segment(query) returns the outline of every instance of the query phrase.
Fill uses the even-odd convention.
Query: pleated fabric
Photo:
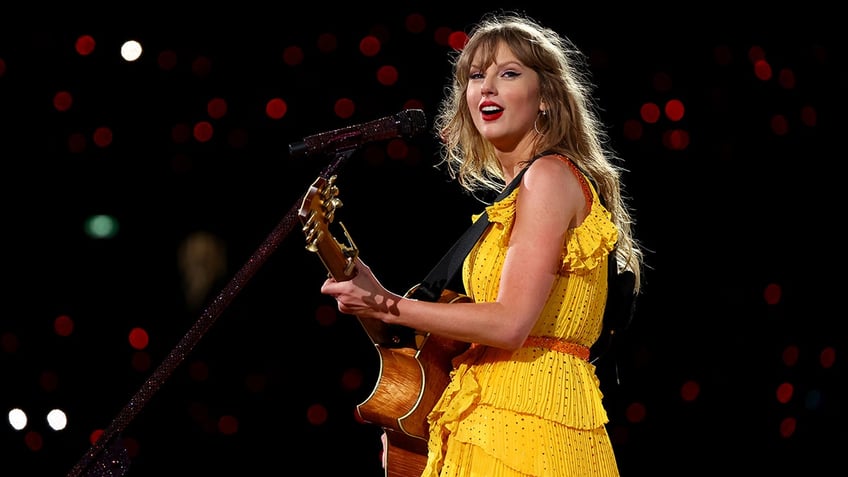
[[[450,382],[427,418],[430,429],[427,464],[423,477],[474,476],[496,477],[519,476],[591,476],[618,477],[616,460],[605,426],[608,420],[594,366],[583,358],[543,346],[524,346],[514,352],[476,345],[454,359]],[[591,208],[587,217],[577,228],[570,230],[563,245],[562,265],[548,301],[530,335],[589,347],[599,338],[607,290],[607,258],[617,239],[617,231],[588,181],[567,159],[562,158],[582,181],[584,193]],[[463,278],[466,292],[475,302],[496,300],[500,275],[513,222],[519,187],[507,197],[486,209],[491,225],[463,264]]]

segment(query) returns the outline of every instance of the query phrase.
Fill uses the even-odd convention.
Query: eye
[[[509,78],[513,78],[521,76],[521,73],[513,70],[506,70],[500,74],[503,77]]]
[[[483,73],[479,72],[473,72],[469,75],[469,79],[474,80],[478,79],[482,79],[484,77]]]

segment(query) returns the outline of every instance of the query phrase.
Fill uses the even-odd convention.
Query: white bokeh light
[[[133,40],[129,40],[124,43],[121,48],[121,54],[123,58],[127,61],[135,61],[140,57],[142,53],[142,49],[141,44],[137,41]]]
[[[14,408],[9,411],[8,416],[8,420],[11,426],[16,430],[21,430],[25,428],[27,424],[27,415],[22,409],[18,408]]]
[[[63,430],[67,425],[67,417],[65,413],[61,410],[57,409],[53,409],[48,413],[47,417],[47,421],[50,427],[55,430]]]

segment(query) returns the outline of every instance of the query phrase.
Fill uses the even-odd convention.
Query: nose
[[[491,95],[496,94],[496,89],[493,81],[490,76],[486,76],[481,83],[481,96],[487,96]]]

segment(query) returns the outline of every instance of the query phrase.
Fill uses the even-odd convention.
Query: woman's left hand
[[[356,274],[352,279],[340,282],[332,278],[328,278],[321,287],[321,293],[331,296],[337,300],[339,312],[357,316],[361,318],[371,318],[384,320],[385,314],[397,315],[397,303],[402,297],[387,290],[374,275],[371,269],[361,259],[356,258],[355,270]]]

